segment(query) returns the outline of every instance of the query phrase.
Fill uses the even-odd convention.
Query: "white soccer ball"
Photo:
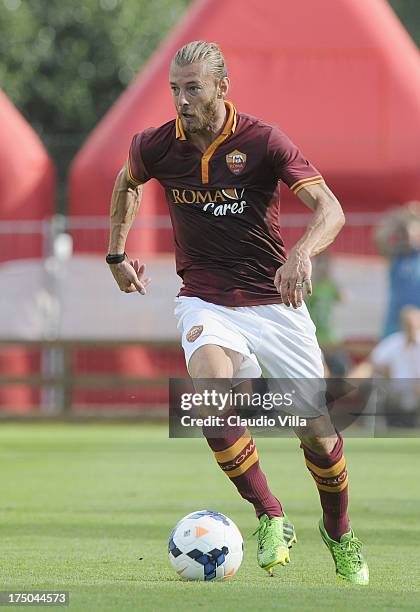
[[[168,546],[168,554],[170,562],[179,576],[183,579],[188,580],[205,581],[227,579],[232,577],[237,571],[241,564],[243,556],[243,541],[240,531],[232,520],[220,513],[208,510],[201,510],[189,514],[180,520],[170,534]]]

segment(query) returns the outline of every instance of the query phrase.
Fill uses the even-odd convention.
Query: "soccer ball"
[[[168,554],[170,563],[181,578],[187,580],[206,581],[226,579],[231,578],[237,571],[242,561],[243,553],[243,541],[240,531],[232,520],[220,513],[208,510],[192,512],[180,520],[170,534],[168,546]]]

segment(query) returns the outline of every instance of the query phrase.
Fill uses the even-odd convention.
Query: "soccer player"
[[[164,187],[174,231],[177,271],[184,282],[175,307],[189,374],[194,379],[260,378],[262,371],[270,378],[323,378],[321,353],[315,337],[315,329],[302,298],[304,288],[311,295],[311,257],[323,251],[334,239],[345,221],[341,206],[318,171],[280,129],[237,111],[233,103],[226,100],[229,84],[224,57],[216,44],[196,40],[178,50],[170,65],[170,86],[177,115],[175,119],[158,128],[147,129],[133,137],[127,163],[117,176],[111,203],[109,252],[107,262],[121,291],[145,293],[149,280],[144,275],[144,265],[125,254],[126,239],[142,198],[143,184],[153,177]],[[334,560],[338,581],[368,585],[368,568],[361,552],[361,544],[350,527],[348,515],[348,481],[342,438],[334,429],[327,413],[314,406],[306,427],[297,430],[307,466],[318,488],[323,514],[319,524],[320,533]],[[211,430],[204,433],[219,465],[236,486],[241,496],[253,504],[259,521],[257,559],[260,566],[270,572],[275,565],[289,563],[289,549],[296,540],[295,530],[277,498],[272,494],[260,465],[254,440],[244,427],[232,427],[221,437],[212,437]],[[287,256],[278,225],[280,179],[314,212],[306,231]]]

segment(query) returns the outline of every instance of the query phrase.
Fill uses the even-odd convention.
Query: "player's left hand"
[[[312,289],[311,279],[312,271],[312,264],[308,253],[299,249],[291,249],[287,260],[282,266],[278,268],[275,275],[274,284],[277,290],[281,295],[283,303],[288,306],[292,305],[295,309],[302,305],[303,295],[303,287],[305,287],[307,295],[312,295]]]

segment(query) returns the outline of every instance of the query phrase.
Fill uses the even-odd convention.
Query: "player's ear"
[[[227,77],[223,77],[225,78],[220,79],[218,85],[218,97],[222,98],[226,98],[229,88],[229,78]]]

